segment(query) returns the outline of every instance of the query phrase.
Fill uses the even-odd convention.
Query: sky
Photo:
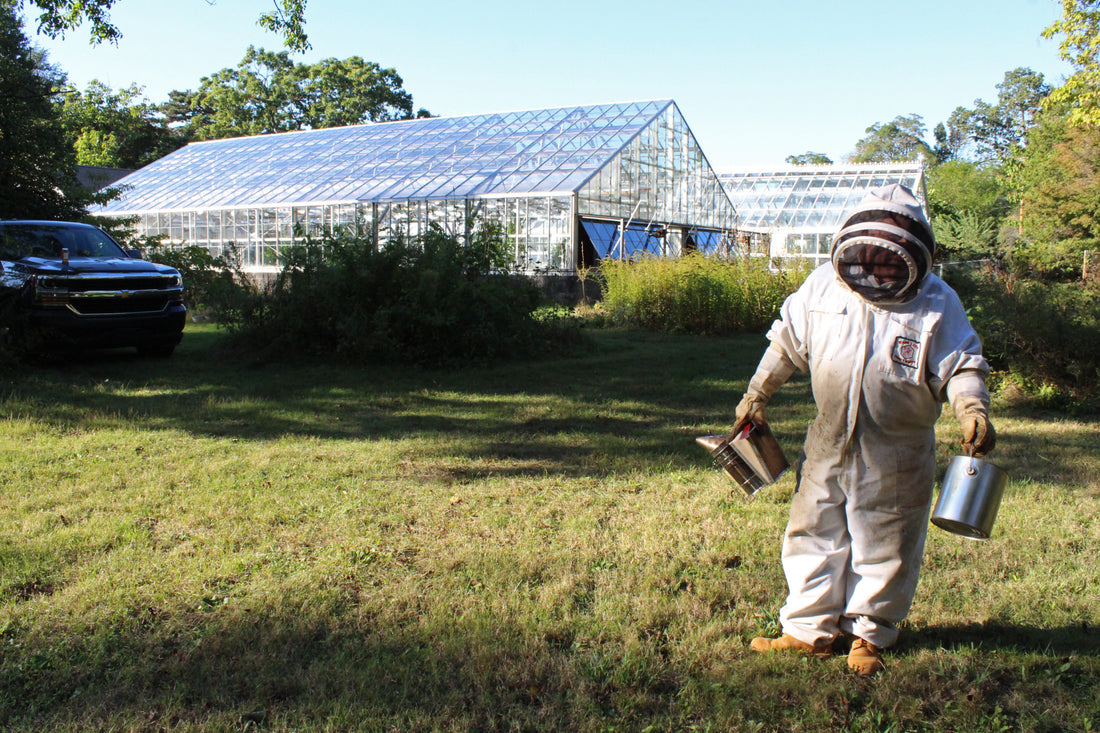
[[[972,107],[978,98],[994,104],[1005,73],[1020,66],[1040,72],[1056,87],[1073,69],[1059,57],[1057,39],[1043,39],[1040,32],[1061,16],[1057,0],[930,0],[907,4],[891,0],[560,0],[550,3],[489,0],[460,3],[437,0],[308,0],[305,25],[313,50],[291,56],[299,63],[356,56],[397,70],[415,105],[443,117],[539,108],[672,98],[679,108],[712,166],[719,171],[783,166],[787,156],[813,151],[841,163],[870,126],[910,114],[920,114],[930,132],[958,106]],[[86,27],[55,40],[34,34],[34,7],[26,10],[28,33],[79,90],[95,78],[118,90],[136,83],[153,103],[166,101],[170,90],[197,90],[203,77],[238,65],[250,45],[281,51],[281,38],[257,26],[258,17],[272,8],[271,0],[117,0],[110,17],[123,34],[117,45],[90,45]]]

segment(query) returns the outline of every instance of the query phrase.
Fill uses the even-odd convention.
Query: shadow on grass
[[[1085,623],[1075,626],[1044,628],[990,622],[980,623],[923,627],[901,635],[896,649],[901,652],[917,649],[940,649],[955,650],[964,648],[1041,654],[1046,655],[1081,655],[1100,656],[1100,629]]]
[[[224,626],[212,621],[166,637],[151,630],[53,641],[39,649],[20,649],[25,664],[8,664],[0,681],[0,724],[5,730],[86,729],[163,729],[184,723],[218,729],[236,729],[233,724],[284,722],[313,729],[460,730],[572,730],[616,712],[616,699],[625,694],[631,698],[631,715],[660,716],[668,712],[682,681],[669,669],[640,665],[636,678],[613,679],[623,673],[618,649],[576,651],[553,635],[532,638],[506,628],[472,627],[455,618],[450,629],[398,628],[375,628],[342,618],[318,623],[257,615]]]
[[[394,730],[556,730],[637,729],[656,724],[659,729],[684,729],[699,721],[738,730],[747,713],[770,729],[836,729],[807,722],[827,704],[830,724],[845,726],[874,708],[888,710],[907,700],[973,695],[974,674],[941,670],[942,661],[906,659],[906,650],[971,648],[1013,684],[983,691],[975,709],[1017,711],[1035,703],[1018,694],[1020,659],[990,652],[1039,654],[1027,663],[1052,670],[1036,690],[1072,699],[1096,670],[1088,659],[1066,667],[1066,654],[1096,656],[1097,646],[1081,628],[1041,629],[1022,627],[936,627],[911,634],[894,657],[900,666],[874,688],[844,672],[844,664],[801,665],[788,658],[766,661],[749,654],[725,659],[716,671],[708,661],[708,650],[697,650],[670,664],[669,654],[682,654],[670,640],[628,648],[617,639],[585,640],[547,630],[528,633],[455,619],[446,629],[409,621],[405,626],[372,624],[369,617],[333,617],[324,621],[255,615],[224,621],[214,615],[173,635],[147,629],[88,638],[56,639],[39,649],[18,649],[23,663],[6,665],[0,688],[0,723],[11,730],[74,729],[169,729],[179,726],[206,729],[272,728]],[[937,719],[922,707],[920,716],[897,718],[902,724],[938,729]],[[904,685],[893,691],[891,678]],[[859,707],[844,703],[859,698]]]
[[[208,329],[187,337],[171,360],[148,360],[126,351],[104,352],[24,370],[9,380],[0,405],[10,415],[34,419],[62,431],[118,426],[123,429],[182,430],[194,436],[262,441],[296,436],[355,441],[443,438],[458,457],[530,460],[533,473],[592,474],[594,454],[616,454],[642,468],[652,464],[686,468],[701,463],[693,435],[725,428],[766,342],[759,336],[719,339],[608,332],[599,334],[595,351],[578,357],[442,371],[380,366],[276,364],[254,367],[221,352],[216,332]],[[807,384],[795,382],[780,401],[803,401]],[[801,440],[801,425],[790,438]],[[783,437],[783,421],[775,427]]]
[[[762,336],[711,338],[610,331],[594,332],[595,350],[577,357],[442,371],[366,365],[318,364],[252,364],[221,351],[218,332],[207,326],[187,335],[172,359],[142,359],[131,351],[93,353],[76,360],[26,369],[10,377],[0,405],[10,415],[31,417],[62,430],[79,430],[89,425],[181,430],[196,436],[262,441],[294,436],[354,441],[444,438],[457,457],[519,460],[530,465],[529,472],[518,463],[497,468],[512,475],[601,474],[598,463],[606,454],[622,457],[620,465],[688,467],[701,463],[694,435],[724,430],[766,343]],[[999,434],[993,461],[1008,472],[1013,482],[1057,482],[1072,490],[1096,486],[1100,462],[1091,449],[1098,422],[1094,417],[1072,421],[1009,407],[994,410]],[[781,442],[791,455],[797,455],[812,411],[808,379],[798,375],[779,392],[768,412]],[[474,468],[470,476],[486,475]]]

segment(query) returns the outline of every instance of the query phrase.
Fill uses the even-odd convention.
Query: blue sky
[[[786,156],[815,150],[842,161],[870,125],[915,112],[923,117],[930,131],[959,105],[971,107],[976,99],[996,102],[996,86],[1010,69],[1029,66],[1055,85],[1073,70],[1058,57],[1057,41],[1041,39],[1040,32],[1061,16],[1056,0],[926,0],[908,5],[889,0],[663,0],[561,0],[543,4],[498,0],[480,2],[308,0],[306,21],[313,50],[294,58],[302,63],[357,55],[398,71],[416,106],[447,116],[547,107],[664,98],[674,98],[715,169],[782,165]],[[171,89],[197,89],[202,77],[238,64],[249,44],[277,50],[281,39],[257,27],[256,18],[271,8],[270,0],[119,0],[111,18],[124,34],[118,45],[90,46],[85,28],[57,41],[31,35],[79,89],[95,78],[117,88],[140,84],[151,101],[163,102]]]

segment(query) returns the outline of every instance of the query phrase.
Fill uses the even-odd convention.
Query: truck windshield
[[[68,249],[70,258],[124,258],[129,257],[108,235],[93,227],[77,227],[60,224],[0,224],[0,259],[17,260],[26,257],[61,258],[63,248]]]

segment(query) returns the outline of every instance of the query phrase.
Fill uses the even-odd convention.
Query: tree
[[[168,93],[168,100],[157,107],[158,113],[162,115],[168,128],[175,131],[182,137],[188,140],[195,139],[190,131],[194,128],[201,126],[203,120],[210,118],[214,113],[213,109],[199,103],[197,92],[190,90],[183,91],[173,90]]]
[[[1071,113],[1063,115],[1052,111],[1043,115],[1031,136],[1021,172],[1024,194],[1022,203],[1025,243],[1020,254],[1028,268],[1042,276],[1074,276],[1079,275],[1083,251],[1100,247],[1100,127],[1075,123]]]
[[[856,143],[856,151],[850,156],[851,162],[861,163],[923,160],[931,163],[936,159],[933,150],[924,140],[926,128],[922,117],[916,113],[905,116],[899,116],[887,124],[877,123],[866,129],[867,136]]]
[[[76,29],[85,22],[89,23],[92,45],[105,41],[115,43],[122,37],[121,30],[114,25],[110,17],[110,11],[118,0],[0,0],[0,6],[18,10],[27,4],[39,10],[37,31],[52,38],[64,37],[66,32]],[[272,11],[261,14],[257,22],[263,28],[282,35],[285,47],[293,51],[300,52],[308,50],[310,46],[305,30],[304,14],[307,0],[272,0],[274,7]],[[214,0],[206,0],[212,4]]]
[[[997,235],[1002,223],[1014,209],[998,172],[995,168],[959,159],[952,159],[928,170],[926,186],[936,240],[945,253],[945,259],[972,259],[999,257],[1004,254],[998,245]]]
[[[785,159],[787,163],[795,165],[826,165],[834,163],[826,154],[809,151],[803,154],[787,156]]]
[[[384,69],[357,56],[342,60],[332,58],[313,64],[295,64],[285,51],[276,53],[250,47],[236,69],[224,69],[209,77],[204,77],[197,92],[172,92],[167,115],[171,121],[186,124],[192,138],[211,139],[412,118],[412,96],[402,88],[402,79],[393,68]],[[184,104],[189,106],[190,116],[182,110]],[[429,115],[421,109],[420,117]]]
[[[312,129],[412,118],[412,96],[402,88],[403,80],[393,68],[382,69],[377,63],[364,61],[361,57],[355,56],[343,60],[329,58],[312,65],[295,66],[296,76],[295,81],[302,94],[300,101],[296,102],[303,126]]]
[[[974,162],[956,159],[948,161],[928,170],[926,183],[931,211],[934,217],[959,214],[965,211],[973,213],[983,218],[1001,219],[1011,213],[1013,206],[997,170]]]
[[[90,195],[83,191],[76,179],[73,149],[67,140],[53,100],[64,80],[63,74],[47,64],[43,53],[32,48],[22,29],[22,23],[12,7],[0,5],[0,218],[35,218],[66,219],[79,218],[85,211]]]
[[[1023,145],[1028,131],[1035,125],[1037,117],[1041,112],[1044,99],[1051,93],[1051,86],[1045,82],[1044,75],[1029,68],[1018,67],[1006,73],[1004,79],[998,86],[998,111],[1009,137],[1008,141],[1009,145]]]
[[[250,46],[244,58],[236,69],[227,68],[201,80],[199,90],[192,98],[193,109],[203,113],[192,118],[188,132],[193,139],[214,139],[301,129],[291,122],[291,113],[287,97],[288,88],[285,82],[294,65],[286,52],[274,53]]]
[[[1043,101],[1051,91],[1042,74],[1027,68],[1019,67],[1005,73],[1003,81],[997,85],[998,101],[994,106],[980,99],[975,100],[973,110],[959,106],[950,115],[947,123],[945,144],[952,157],[967,157],[983,164],[998,165],[1013,157],[1026,145],[1026,137],[1042,107]],[[937,127],[937,143],[941,142]]]
[[[1042,31],[1043,38],[1052,38],[1059,35],[1063,36],[1059,46],[1061,57],[1072,64],[1077,71],[1060,87],[1052,92],[1049,98],[1052,105],[1067,105],[1069,109],[1069,121],[1074,124],[1100,125],[1100,42],[1100,0],[1062,0],[1063,17]]]
[[[933,135],[935,143],[933,150],[935,160],[941,164],[959,157],[963,143],[955,127],[949,127],[940,121],[934,129]]]
[[[80,165],[95,165],[122,168],[139,168],[181,146],[186,142],[183,138],[170,132],[160,111],[144,97],[142,88],[136,85],[117,91],[98,81],[92,81],[83,92],[73,91],[65,95],[61,104],[61,118],[67,135],[76,152],[76,162]]]

